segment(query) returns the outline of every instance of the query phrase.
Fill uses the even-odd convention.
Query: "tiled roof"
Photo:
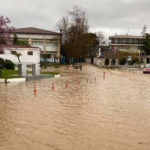
[[[15,30],[15,34],[16,33],[20,34],[18,33],[23,34],[37,34],[50,35],[60,35],[60,33],[47,30],[45,30],[37,28],[32,27],[29,27],[25,28],[19,28]]]
[[[116,35],[108,37],[111,39],[112,38],[133,38],[144,39],[146,37],[140,36],[128,35]]]
[[[117,51],[113,49],[109,50],[102,51],[102,55],[103,54],[105,58],[116,58],[117,56]]]

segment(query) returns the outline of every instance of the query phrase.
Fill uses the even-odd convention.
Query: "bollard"
[[[103,79],[105,79],[105,71],[103,74]]]
[[[36,95],[37,94],[36,85],[34,82],[34,95]]]
[[[96,78],[95,76],[95,80],[96,82]]]
[[[54,83],[52,83],[52,91],[54,91]]]
[[[87,82],[88,84],[88,80],[87,78]]]

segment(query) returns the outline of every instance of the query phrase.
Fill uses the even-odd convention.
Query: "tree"
[[[12,70],[16,69],[15,68],[15,64],[10,60],[6,59],[4,63],[4,68]]]
[[[15,55],[18,59],[19,63],[21,63],[20,58],[20,56],[23,54],[16,52],[12,54]]]
[[[13,40],[13,44],[17,44],[18,42],[18,38],[16,34],[14,34]]]
[[[62,45],[61,50],[62,48],[62,54],[68,57],[74,57],[78,58],[86,56],[89,52],[89,50],[95,46],[95,41],[97,41],[97,39],[96,34],[88,33],[88,27],[89,29],[88,23],[88,19],[87,19],[85,11],[83,9],[76,6],[74,6],[72,11],[68,12],[68,13],[67,17],[63,17],[57,24],[57,26],[61,33],[61,41]]]
[[[102,32],[98,32],[97,35],[97,37],[99,41],[99,45],[102,46],[105,44],[104,34]]]
[[[14,34],[13,39],[13,44],[18,45],[28,45],[28,42],[24,41],[20,41],[17,36],[18,35]]]
[[[3,58],[0,58],[0,68],[4,68],[4,62],[5,62]]]
[[[10,19],[6,17],[0,16],[0,51],[3,51],[4,44],[7,44],[8,42],[11,38],[11,36],[10,36],[14,31],[14,27],[10,26],[11,21],[10,20]]]
[[[144,50],[146,54],[150,54],[150,34],[146,34],[144,42]]]
[[[145,24],[142,29],[142,33],[141,31],[142,36],[146,36],[147,28]]]

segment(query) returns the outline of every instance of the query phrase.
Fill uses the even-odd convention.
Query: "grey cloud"
[[[62,16],[66,15],[66,11],[72,10],[73,5],[77,5],[81,7],[86,10],[89,21],[90,26],[92,31],[96,31],[104,29],[108,29],[110,31],[115,29],[117,30],[124,30],[129,27],[138,32],[142,27],[145,23],[149,29],[150,25],[150,21],[149,19],[150,13],[150,0],[87,0],[57,0],[53,1],[47,0],[1,0],[0,9],[0,15],[7,16],[11,19],[14,26],[18,27],[22,27],[33,26],[52,30],[56,30],[56,23]]]

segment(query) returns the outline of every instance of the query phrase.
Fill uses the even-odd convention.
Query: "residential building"
[[[32,27],[27,27],[29,28],[19,28],[15,31],[17,36],[20,41],[23,41],[30,45],[34,47],[38,47],[42,50],[40,52],[41,54],[41,61],[44,62],[50,62],[54,63],[55,62],[59,62],[60,54],[60,33],[55,32],[41,29]]]
[[[143,51],[144,41],[145,37],[141,36],[125,35],[113,35],[115,36],[111,36],[109,37],[110,43],[110,45],[109,43],[111,49],[123,51],[137,53],[141,52],[140,53],[144,52]]]
[[[13,45],[9,44],[7,45],[3,45],[3,51],[0,51],[0,58],[6,59],[10,60],[18,66],[18,64],[21,64],[22,66],[23,75],[27,75],[27,69],[32,68],[33,64],[35,68],[36,75],[39,75],[40,73],[40,48],[24,45]],[[17,56],[15,55],[16,53],[21,54],[19,58],[20,59],[20,63]]]

